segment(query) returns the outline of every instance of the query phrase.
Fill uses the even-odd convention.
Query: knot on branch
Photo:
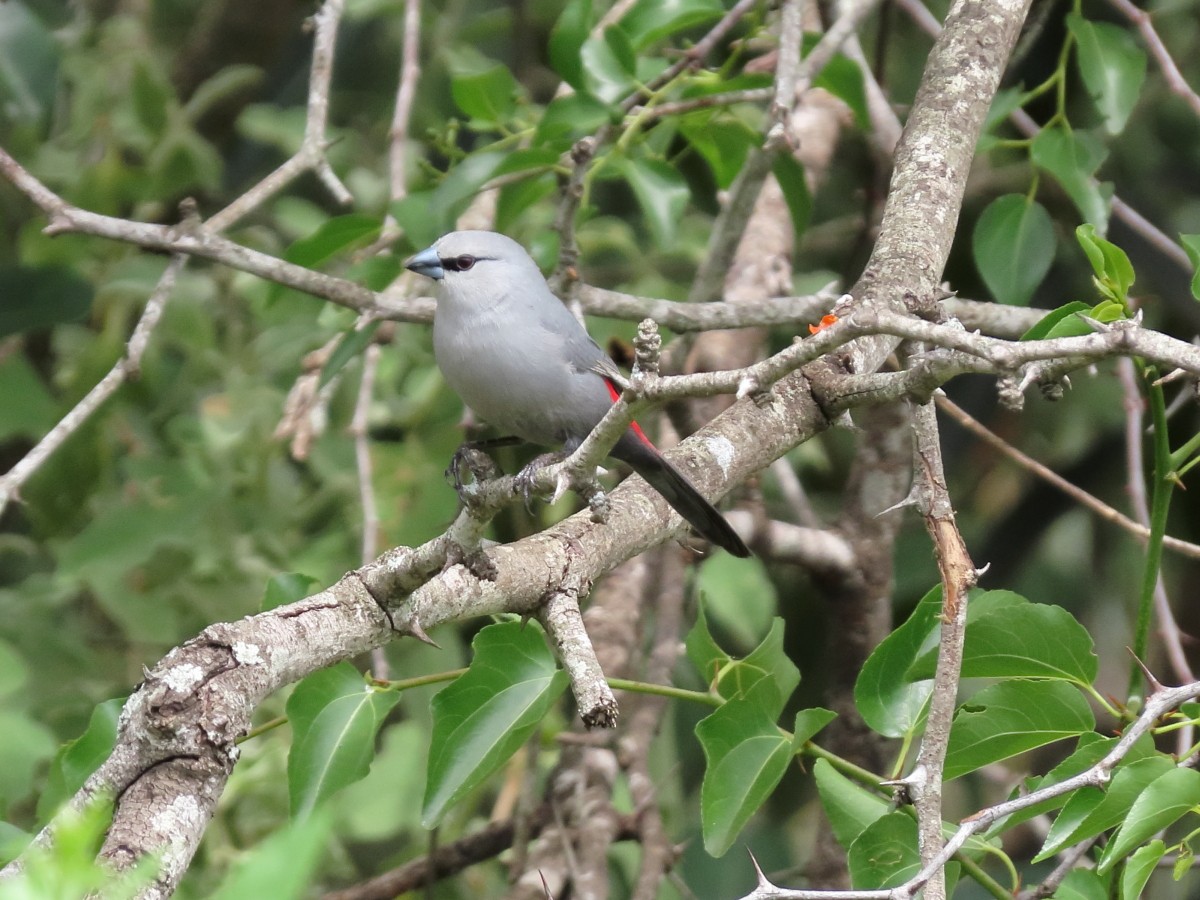
[[[1005,374],[998,379],[997,387],[999,403],[1006,409],[1016,412],[1022,411],[1024,407],[1024,398],[1023,391],[1015,376]]]
[[[235,741],[243,731],[244,723],[235,723],[222,711],[224,704],[211,702],[207,695],[210,684],[221,675],[235,670],[239,665],[232,647],[202,636],[172,652],[152,671],[147,673],[142,690],[130,704],[126,722],[130,723],[139,718],[153,748],[149,755],[159,760],[174,756],[211,756],[214,751],[231,766],[237,755]]]
[[[659,372],[659,364],[662,345],[662,339],[656,322],[652,319],[646,317],[639,324],[634,341],[635,358],[634,369],[635,376],[640,375],[657,376]]]

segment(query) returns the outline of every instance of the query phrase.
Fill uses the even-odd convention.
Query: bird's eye
[[[476,258],[470,255],[464,254],[447,260],[443,260],[443,267],[452,271],[461,272],[470,270],[476,264]]]

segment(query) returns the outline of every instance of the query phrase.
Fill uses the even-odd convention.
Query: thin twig
[[[910,900],[927,884],[934,873],[938,871],[974,836],[985,831],[995,823],[1013,814],[1086,787],[1103,787],[1110,782],[1114,769],[1131,751],[1140,739],[1152,729],[1161,717],[1200,695],[1200,681],[1174,688],[1160,689],[1148,697],[1141,713],[1124,731],[1119,742],[1100,762],[1075,776],[1019,797],[980,810],[962,821],[958,828],[933,859],[923,865],[921,871],[902,885],[891,889],[838,891],[792,890],[773,885],[760,874],[759,886],[742,900]]]
[[[1113,214],[1165,256],[1190,275],[1193,269],[1190,259],[1184,249],[1174,240],[1119,197],[1114,194],[1111,201]],[[941,25],[920,0],[894,0],[923,30],[935,37],[941,32]],[[1022,133],[1032,138],[1042,129],[1023,109],[1017,109],[1010,115],[1010,119]]]
[[[1116,525],[1143,540],[1149,537],[1149,526],[1131,519],[1091,494],[1068,481],[1046,466],[1004,440],[946,397],[938,396],[936,401],[939,409],[948,414],[965,429],[1030,472],[1058,489],[1102,519]],[[1200,559],[1200,545],[1167,536],[1164,540],[1164,545],[1189,558]]]
[[[1147,537],[1150,532],[1149,502],[1146,490],[1146,472],[1143,448],[1145,407],[1132,359],[1125,358],[1118,361],[1118,374],[1122,388],[1125,413],[1125,431],[1127,488],[1134,514]],[[1176,677],[1183,681],[1196,680],[1182,644],[1182,632],[1175,618],[1160,569],[1154,593],[1155,611],[1167,656]],[[1176,733],[1176,751],[1181,757],[1193,745],[1194,727],[1189,722]],[[1164,536],[1164,546],[1171,546],[1172,539]]]
[[[1171,91],[1183,99],[1196,116],[1200,117],[1200,95],[1190,87],[1154,27],[1151,14],[1141,9],[1128,0],[1109,0],[1110,4],[1125,16],[1136,27],[1152,56],[1162,71],[1166,84]]]
[[[16,497],[24,484],[67,439],[73,434],[131,377],[136,375],[151,335],[159,320],[179,274],[187,263],[187,257],[177,253],[171,259],[148,301],[135,327],[124,355],[96,385],[23,457],[6,473],[0,477],[0,512]]]
[[[313,169],[338,201],[346,204],[353,198],[329,167],[324,152],[328,113],[328,100],[336,35],[344,4],[343,0],[327,0],[314,17],[315,31],[305,135],[298,153],[203,224],[185,221],[181,228],[194,233],[203,230],[213,235],[230,227],[304,171]],[[129,341],[126,353],[83,399],[48,432],[37,445],[0,478],[0,513],[41,465],[110,398],[127,379],[136,374],[149,341],[185,262],[187,250],[181,249],[174,256],[151,295]],[[51,224],[71,219],[76,210],[39,181],[4,150],[0,148],[0,172],[51,218]]]
[[[905,780],[913,797],[917,815],[921,861],[927,867],[937,858],[942,846],[942,796],[944,765],[958,693],[967,615],[967,596],[977,579],[977,573],[955,521],[955,515],[945,480],[936,415],[933,404],[921,404],[913,412],[914,457],[915,475],[913,495],[933,542],[943,591],[941,628],[935,676],[922,740],[914,770]],[[944,900],[946,892],[943,870],[933,870],[925,894],[931,900]]]

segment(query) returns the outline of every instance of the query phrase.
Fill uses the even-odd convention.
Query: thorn
[[[405,629],[409,635],[426,644],[440,650],[440,645],[430,638],[421,625],[418,619],[414,616],[405,625]]]
[[[1156,387],[1164,385],[1187,377],[1191,374],[1185,369],[1177,368],[1172,371],[1152,382],[1152,386]]]
[[[1075,314],[1086,324],[1096,332],[1101,333],[1107,333],[1112,330],[1112,325],[1102,322],[1087,315],[1082,313]]]
[[[833,426],[843,428],[856,433],[861,431],[854,422],[848,409],[838,415],[833,422]]]
[[[747,847],[747,852],[749,856],[756,873],[757,885],[758,889],[777,889],[777,886],[772,883],[765,875],[758,862],[753,852]]]
[[[909,507],[914,507],[919,505],[914,491],[910,489],[910,493],[907,496],[897,503],[875,514],[874,518],[879,518],[891,512],[903,509]]]
[[[1142,672],[1144,677],[1151,688],[1150,693],[1151,696],[1156,695],[1166,689],[1157,679],[1152,673],[1145,663],[1135,654],[1131,648],[1126,647],[1126,649]]]

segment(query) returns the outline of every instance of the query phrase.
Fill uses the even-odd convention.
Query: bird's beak
[[[429,247],[407,260],[405,264],[406,268],[418,274],[440,281],[444,276],[444,271],[435,247]]]

